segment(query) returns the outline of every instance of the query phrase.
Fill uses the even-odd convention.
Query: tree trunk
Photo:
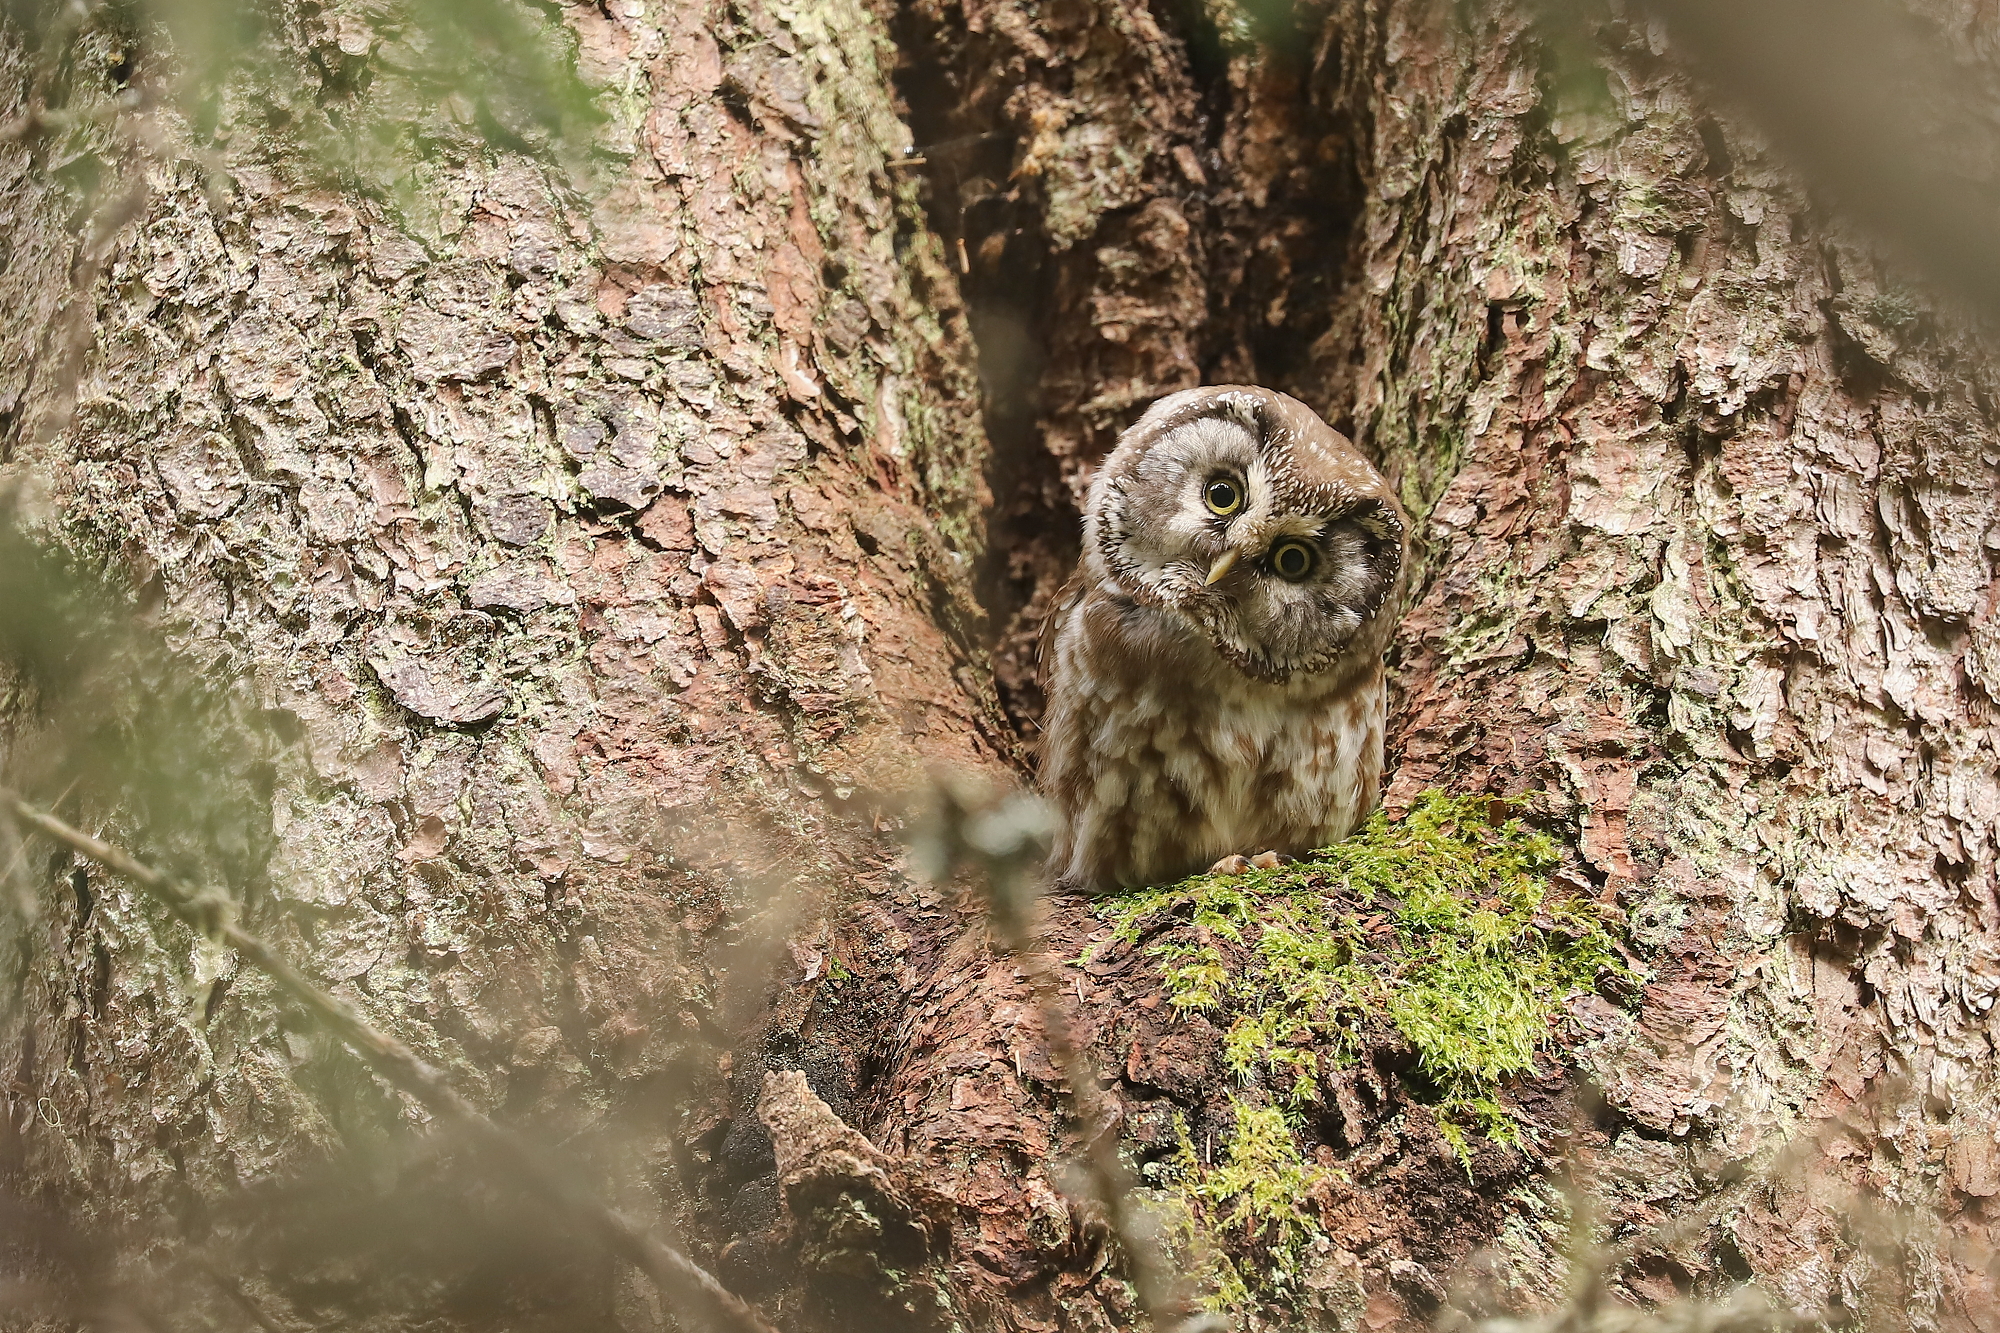
[[[1460,31],[1394,7],[1347,32],[1368,86],[1356,106],[1370,133],[1351,305],[1315,363],[1400,478],[1428,505],[1432,582],[1403,628],[1392,803],[1427,785],[1529,792],[1547,819],[1568,828],[1654,968],[1634,1028],[1601,1042],[1585,1060],[1617,1119],[1582,1156],[1612,1222],[1642,1225],[1708,1194],[1725,1163],[1758,1167],[1757,1184],[1725,1191],[1706,1237],[1668,1249],[1630,1284],[1636,1292],[1748,1270],[1802,1308],[1828,1305],[1892,1326],[1974,1328],[1992,1317],[1991,1008],[1996,972],[1995,553],[2000,544],[1991,348],[1817,213],[1754,138],[1703,107],[1654,28],[1611,23],[1598,32],[1606,94],[1593,107],[1553,98],[1515,19]],[[1908,1208],[1912,1231],[1885,1256],[1867,1243],[1892,1208]],[[1768,1176],[1772,1146],[1791,1140],[1801,1159]]]
[[[1393,658],[1392,808],[1431,788],[1507,795],[1570,846],[1574,884],[1620,909],[1645,985],[1633,1005],[1578,1001],[1570,1073],[1518,1085],[1549,1133],[1528,1153],[1481,1144],[1463,1166],[1427,1111],[1394,1091],[1366,1134],[1301,1139],[1348,1180],[1316,1204],[1325,1241],[1289,1299],[1244,1318],[1316,1328],[1417,1326],[1473,1251],[1492,1244],[1517,1304],[1547,1299],[1562,1247],[1543,1167],[1563,1158],[1613,1235],[1628,1240],[1706,1200],[1709,1224],[1641,1247],[1609,1280],[1642,1303],[1753,1277],[1791,1304],[1918,1328],[1975,1329],[1993,1305],[1990,1216],[2000,790],[1992,724],[2000,466],[1987,347],[1817,210],[1750,132],[1705,107],[1657,25],[1617,18],[1551,46],[1517,9],[1389,0],[1263,7],[837,2],[565,10],[586,76],[611,92],[613,165],[589,194],[524,155],[465,150],[431,166],[423,217],[315,185],[277,134],[236,150],[221,207],[192,166],[165,170],[90,300],[96,334],[68,429],[43,440],[66,392],[37,342],[70,295],[69,188],[19,146],[6,153],[4,461],[45,488],[54,529],[123,557],[180,649],[286,722],[262,859],[239,887],[254,925],[508,1119],[562,1139],[586,1131],[635,1202],[788,1323],[1056,1329],[1130,1323],[1134,1297],[1063,1170],[1077,1143],[1022,974],[988,945],[975,907],[908,874],[886,799],[936,761],[1004,777],[1033,746],[1032,634],[1074,552],[1076,499],[1090,464],[1155,395],[1203,381],[1256,381],[1301,396],[1380,459],[1421,524],[1420,579]],[[95,869],[38,861],[37,909],[8,961],[6,1175],[16,1191],[186,1247],[229,1233],[240,1186],[299,1177],[413,1109],[374,1089],[273,999]],[[481,1306],[463,1254],[396,1264],[351,1235],[330,1259],[246,1267],[239,1295],[282,1323],[328,1311],[479,1326],[539,1310],[636,1326],[659,1316],[595,1265],[525,1257]],[[1062,973],[1128,1142],[1140,1155],[1233,1130],[1212,1028],[1158,1006],[1155,964],[1131,957]],[[1104,925],[1089,903],[1051,904],[1050,954],[1074,959]],[[821,1189],[867,1200],[875,1242],[838,1241]],[[1916,1219],[1888,1247],[1844,1189]],[[343,1262],[423,1277],[352,1291]],[[898,1288],[869,1252],[908,1248]],[[1605,1106],[1569,1118],[1584,1080]]]
[[[983,660],[972,575],[981,550],[985,452],[971,345],[944,253],[925,223],[888,77],[894,54],[877,19],[856,3],[812,9],[689,7],[569,14],[584,76],[624,97],[603,137],[615,157],[591,196],[536,160],[449,138],[409,213],[314,185],[320,167],[278,136],[239,135],[220,207],[193,161],[155,165],[153,197],[96,290],[71,298],[73,196],[31,145],[6,147],[6,466],[38,485],[59,532],[121,558],[199,671],[240,676],[285,734],[267,817],[267,858],[241,885],[250,924],[492,1108],[550,1138],[614,1126],[633,1189],[687,1229],[719,1217],[700,1164],[718,1149],[735,1044],[790,1034],[892,875],[880,804],[935,764],[994,770],[1010,745]],[[16,1190],[103,1223],[163,1225],[172,1246],[209,1239],[236,1189],[305,1170],[417,1110],[383,1094],[250,974],[226,962],[204,1009],[189,990],[216,979],[213,959],[115,877],[39,857],[38,911],[9,955],[7,1172]],[[350,1233],[296,1272],[254,1274],[252,1298],[282,1320],[328,1299],[337,1266],[381,1238]],[[90,301],[95,330],[72,425],[44,441],[69,389],[41,343],[66,300]],[[299,61],[385,45],[351,13],[304,19]],[[521,1274],[583,1302],[603,1273],[566,1274],[567,1245]],[[396,1309],[397,1291],[356,1294],[350,1317]],[[436,1317],[435,1290],[402,1316]]]

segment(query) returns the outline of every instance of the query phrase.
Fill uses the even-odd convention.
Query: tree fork
[[[301,738],[277,771],[271,917],[313,921],[300,963],[350,966],[396,1004],[398,1034],[555,1116],[646,1105],[667,1201],[724,1255],[769,1227],[749,1067],[793,1061],[841,1118],[960,1198],[960,1279],[996,1327],[1124,1319],[1126,1297],[1090,1270],[1048,1171],[1065,1149],[1053,1061],[1015,1031],[1030,994],[945,894],[909,882],[868,798],[936,760],[1005,773],[1001,701],[1026,728],[1035,588],[1063,571],[1051,523],[1103,444],[1152,397],[1200,379],[1263,382],[1310,402],[1380,460],[1423,527],[1422,582],[1397,647],[1391,804],[1431,787],[1505,796],[1574,845],[1577,882],[1621,906],[1653,979],[1635,1013],[1579,1008],[1606,1108],[1579,1135],[1574,1175],[1619,1226],[1726,1194],[1716,1226],[1615,1276],[1634,1300],[1756,1276],[1801,1310],[1847,1296],[1967,1331],[2000,1299],[1978,1261],[2000,1185],[1990,1134],[1995,963],[1995,439],[1991,347],[1840,229],[1761,143],[1699,97],[1666,30],[1599,14],[1568,56],[1542,45],[1528,11],[1403,0],[1300,4],[1281,29],[1184,7],[919,3],[894,13],[838,2],[566,10],[587,76],[620,94],[609,195],[594,201],[512,152],[445,154],[410,217],[288,176],[281,131],[242,135],[226,208],[169,170],[87,300],[96,331],[70,429],[44,441],[21,427],[57,405],[0,398],[3,456],[46,477],[59,526],[146,569],[175,642],[244,677]],[[176,977],[145,923],[87,921],[57,879],[31,879],[55,930],[7,953],[21,1005],[0,1017],[10,1069],[77,1137],[79,1157],[40,1119],[0,1142],[10,1178],[59,1197],[169,1217],[168,1173],[116,1155],[140,1142],[205,1191],[311,1159],[307,1112],[258,1119],[250,1090],[288,1078],[283,1038],[241,994],[220,1004],[221,1052],[128,1065],[123,1048],[176,1052]],[[1507,1167],[1470,1183],[1386,1081],[1387,1117],[1362,1082],[1305,1144],[1354,1165],[1361,1191],[1327,1210],[1329,1264],[1299,1321],[1416,1326],[1436,1279],[1503,1232],[1528,1246],[1512,1294],[1529,1305],[1559,1259],[1536,1237],[1551,1201]],[[1136,1137],[1187,1114],[1198,1142],[1228,1126],[1199,1023],[1148,1010],[1144,963],[1088,977],[1079,1031]],[[17,392],[78,271],[63,190],[9,154],[0,394]],[[1940,1212],[1954,1239],[1899,1268],[1860,1252],[1813,1181],[1897,1190]],[[1867,1128],[1837,1137],[1794,1184],[1708,1172],[1865,1107]],[[1000,371],[1009,281],[1049,354],[981,417],[979,371]],[[983,566],[987,424],[1005,414],[1018,457],[997,481],[1008,545]],[[1004,699],[981,658],[977,586],[1012,624]],[[1078,903],[1052,903],[1051,939],[1080,953],[1099,924]],[[777,889],[802,906],[773,951],[748,948]],[[1979,50],[1988,20],[1951,12],[1937,21]],[[790,1327],[794,1291],[781,1276],[766,1303]]]

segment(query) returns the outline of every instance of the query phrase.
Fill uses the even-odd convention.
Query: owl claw
[[[1267,850],[1250,857],[1235,854],[1222,858],[1211,866],[1208,873],[1215,875],[1241,875],[1252,869],[1275,869],[1284,864],[1285,858],[1275,851]]]

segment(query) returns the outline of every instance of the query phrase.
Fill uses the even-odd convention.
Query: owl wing
[[[1052,664],[1055,637],[1061,624],[1083,599],[1086,589],[1082,574],[1080,570],[1070,576],[1053,597],[1050,611],[1041,623],[1037,645],[1037,673],[1039,686],[1046,692],[1049,686],[1048,674]]]

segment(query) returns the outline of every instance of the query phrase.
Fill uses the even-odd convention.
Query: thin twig
[[[71,264],[69,300],[49,327],[34,366],[36,387],[45,400],[33,437],[39,442],[50,441],[67,429],[75,415],[78,391],[97,321],[96,286],[117,254],[119,233],[144,215],[151,198],[148,176],[149,165],[160,158],[161,136],[155,115],[158,99],[134,87],[111,103],[124,148],[118,166],[126,175],[125,187],[112,197],[100,195]]]
[[[138,885],[193,929],[228,944],[339,1037],[377,1074],[459,1128],[518,1175],[532,1189],[584,1222],[606,1248],[645,1274],[681,1312],[697,1322],[749,1333],[777,1333],[770,1323],[694,1261],[593,1196],[524,1141],[477,1110],[435,1069],[402,1043],[371,1026],[354,1008],[318,987],[262,940],[234,922],[231,901],[218,892],[194,888],[26,803],[16,793],[0,787],[0,808],[20,823]]]
[[[1082,1158],[1094,1197],[1127,1256],[1135,1291],[1151,1325],[1164,1329],[1175,1304],[1152,1235],[1141,1233],[1130,1199],[1134,1184],[1118,1153],[1118,1135],[1101,1095],[1096,1067],[1076,1039],[1056,972],[1033,929],[1003,929],[1003,943],[1023,972],[1038,1006],[1041,1025],[1066,1082],[1072,1117],[1083,1128],[1084,1150]]]
[[[203,1263],[197,1266],[202,1274],[266,1333],[291,1333],[291,1330],[271,1317],[251,1297],[241,1281],[233,1275]]]
[[[1046,853],[1045,816],[1031,797],[982,808],[978,796],[946,776],[936,782],[939,810],[926,832],[933,841],[918,850],[935,878],[944,878],[956,864],[970,860],[984,871],[987,882],[989,917],[1004,949],[1013,957],[1029,986],[1050,1051],[1063,1074],[1070,1113],[1083,1135],[1082,1163],[1091,1194],[1126,1256],[1130,1278],[1147,1322],[1155,1329],[1170,1328],[1180,1306],[1150,1230],[1144,1227],[1130,1203],[1135,1186],[1118,1154],[1118,1137],[1100,1092],[1096,1068],[1076,1036],[1056,972],[1038,936],[1036,891]]]

